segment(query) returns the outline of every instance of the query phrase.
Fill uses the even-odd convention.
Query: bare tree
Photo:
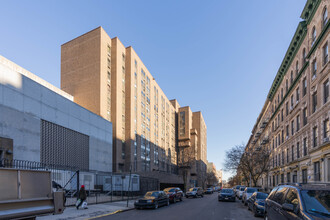
[[[196,169],[196,161],[195,152],[193,148],[191,147],[182,147],[179,149],[178,156],[178,166],[181,172],[184,184],[184,191],[186,192],[188,189],[188,176],[190,173],[191,169]]]
[[[232,173],[236,173],[239,167],[242,156],[245,150],[245,145],[243,144],[239,145],[238,145],[231,148],[230,150],[226,151],[226,156],[224,164],[224,170]]]

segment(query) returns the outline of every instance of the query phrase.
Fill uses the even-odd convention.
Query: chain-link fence
[[[80,186],[84,184],[87,194],[87,204],[93,204],[134,199],[143,195],[148,191],[159,190],[159,183],[158,179],[147,177],[143,177],[137,174],[131,173],[117,173],[93,171],[78,170],[77,168],[64,166],[46,164],[38,162],[25,161],[21,160],[14,160],[2,159],[0,162],[0,167],[5,168],[9,168],[33,170],[44,170],[51,171],[51,176],[53,191],[64,188],[66,197],[66,206],[70,206],[76,203]]]

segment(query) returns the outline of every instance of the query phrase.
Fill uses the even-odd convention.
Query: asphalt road
[[[215,219],[232,220],[244,220],[257,219],[261,220],[263,218],[257,218],[253,216],[252,212],[248,211],[246,206],[243,205],[240,200],[236,200],[236,202],[218,202],[217,197],[218,193],[214,193],[210,195],[206,195],[202,198],[190,198],[188,199],[184,198],[182,202],[178,202],[169,206],[165,206],[161,207],[156,210],[150,209],[137,210],[133,210],[102,217],[96,219],[103,220],[107,219],[116,220],[127,220],[131,219],[138,220],[169,220],[167,219],[176,220],[188,219],[191,220],[211,220]]]

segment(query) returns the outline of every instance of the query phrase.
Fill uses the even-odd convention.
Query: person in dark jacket
[[[82,185],[79,191],[79,194],[78,198],[80,199],[80,203],[76,206],[77,209],[81,206],[86,199],[87,197],[86,191],[84,185]]]

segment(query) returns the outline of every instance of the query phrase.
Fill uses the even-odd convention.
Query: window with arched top
[[[297,60],[296,65],[296,78],[298,76],[299,70],[299,64]]]
[[[304,47],[302,54],[302,60],[303,66],[305,64],[306,60],[306,50]]]
[[[326,23],[327,23],[328,17],[327,7],[325,7],[323,11],[323,16],[322,27],[325,27]]]
[[[312,30],[312,47],[315,42],[316,38],[316,30],[315,25]]]

